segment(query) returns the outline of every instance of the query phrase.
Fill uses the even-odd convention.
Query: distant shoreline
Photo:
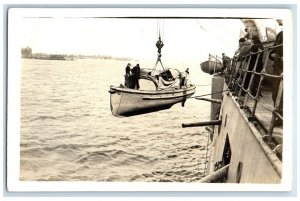
[[[34,54],[33,54],[28,57],[27,57],[22,56],[22,58],[26,59],[30,59],[49,60],[64,60],[73,61],[79,59],[102,59],[113,60],[128,61],[132,60],[131,58],[119,57],[108,56],[102,55],[72,55],[54,54],[36,53]]]

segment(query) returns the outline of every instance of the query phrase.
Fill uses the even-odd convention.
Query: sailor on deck
[[[223,64],[222,71],[224,71],[224,70],[229,68],[230,67],[231,59],[229,56],[225,55],[225,53],[222,53],[222,60]]]
[[[256,72],[261,73],[261,72],[263,68],[263,56],[264,55],[254,54],[251,57],[250,62],[248,65],[248,71],[252,71],[254,68],[256,63]],[[261,51],[265,48],[264,47],[261,42],[259,36],[255,35],[254,35],[252,39],[253,40],[253,44],[250,48],[246,53],[247,54],[253,53],[258,53],[256,52]],[[255,96],[256,96],[257,93],[260,80],[260,76],[254,74],[253,81],[251,82],[253,82],[252,86],[250,90],[252,95]],[[246,77],[244,83],[244,88],[247,89],[249,85],[252,73],[246,73]],[[256,58],[259,57],[258,59]]]
[[[282,75],[283,71],[283,31],[281,31],[277,34],[276,39],[274,45],[275,46],[279,46],[271,50],[269,57],[272,61],[274,61],[273,67],[273,71],[274,75]],[[273,80],[272,85],[273,90],[272,94],[272,98],[274,106],[275,106],[276,101],[280,84],[281,81],[282,80],[277,78]],[[280,114],[283,115],[283,96],[281,96],[279,107],[278,109]],[[278,119],[276,119],[275,122],[276,125],[278,125],[282,124],[282,121]]]

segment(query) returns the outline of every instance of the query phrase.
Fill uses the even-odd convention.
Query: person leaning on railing
[[[250,48],[247,53],[247,54],[254,53],[251,57],[248,69],[248,71],[252,71],[254,69],[256,62],[258,56],[259,56],[256,67],[256,72],[261,73],[261,72],[263,68],[263,55],[256,52],[264,50],[264,48],[261,42],[259,37],[256,35],[255,34],[252,38],[253,45]],[[252,83],[253,83],[251,88],[250,90],[252,95],[255,96],[257,92],[260,78],[259,76],[254,74],[254,77]],[[247,89],[252,75],[252,73],[247,73],[246,76],[244,84],[244,88]]]
[[[269,58],[274,61],[273,68],[273,74],[276,75],[281,75],[283,72],[283,31],[282,31],[277,34],[274,46],[278,46],[276,47],[275,47],[271,50]],[[280,78],[277,78],[272,81],[272,85],[273,89],[272,96],[273,104],[275,105],[279,88],[279,87],[281,80]],[[282,115],[283,113],[283,97],[282,95],[281,99],[278,112]]]
[[[243,59],[243,58],[248,52],[251,47],[251,44],[243,38],[242,37],[239,41],[240,46],[239,50],[240,49],[239,53],[237,57],[237,60],[240,61]]]
[[[239,41],[239,48],[235,51],[234,55],[233,60],[236,61],[235,69],[230,69],[235,71],[234,76],[234,77],[238,77],[239,75],[238,69],[239,69],[242,63],[243,56],[247,53],[251,46],[250,43],[249,43],[244,39],[246,38],[240,38]]]

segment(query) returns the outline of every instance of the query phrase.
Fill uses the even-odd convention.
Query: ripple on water
[[[182,129],[181,124],[185,122],[205,121],[208,117],[210,107],[206,105],[202,106],[198,101],[187,101],[184,108],[179,105],[174,105],[171,109],[128,118],[116,118],[111,114],[110,107],[109,86],[123,83],[123,71],[124,61],[92,59],[82,59],[72,62],[23,59],[21,97],[21,126],[20,179],[31,181],[114,181],[169,182],[196,182],[202,175],[204,164],[204,159],[207,143],[207,132],[201,128]],[[196,77],[202,77],[199,67],[194,67],[200,71]]]

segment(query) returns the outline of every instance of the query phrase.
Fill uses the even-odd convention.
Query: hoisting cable
[[[164,21],[160,19],[157,19],[157,37],[158,39],[160,35],[163,40],[164,38]]]
[[[197,22],[201,29],[205,31],[206,32],[207,32],[200,23],[198,19],[196,19]]]
[[[161,61],[161,55],[162,57],[161,50],[164,45],[163,41],[161,39],[160,32],[159,34],[159,38],[157,42],[156,41],[156,46],[158,50],[158,55],[157,60],[153,69],[152,70],[151,74],[155,74],[154,73],[158,64],[159,62],[162,67],[164,72],[165,72],[165,69]]]
[[[197,96],[188,97],[188,99],[193,98],[199,98],[205,96],[216,94],[222,93],[230,90],[227,90],[229,89],[221,91],[208,94],[205,94]]]
[[[164,31],[163,27],[160,25],[160,21],[159,19],[157,23],[158,25],[157,29],[158,33],[158,41],[156,42],[156,46],[158,50],[158,57],[154,67],[152,70],[151,74],[153,75],[155,72],[156,68],[159,62],[161,66],[162,66],[164,74],[165,74],[167,79],[168,79],[168,76],[164,67],[161,60],[162,53],[161,55],[161,50],[164,45],[164,44],[161,38],[162,38],[161,35],[161,28]]]
[[[197,18],[196,20],[199,26],[202,30],[206,32],[206,34],[210,34],[209,35],[214,37],[214,38],[219,40],[219,41],[223,42],[223,44],[227,47],[232,47],[232,45],[235,45],[233,43],[227,40],[222,37],[217,33],[210,32],[210,31],[205,29],[201,24]]]
[[[201,84],[193,84],[193,86],[210,86],[212,84],[199,85]]]

